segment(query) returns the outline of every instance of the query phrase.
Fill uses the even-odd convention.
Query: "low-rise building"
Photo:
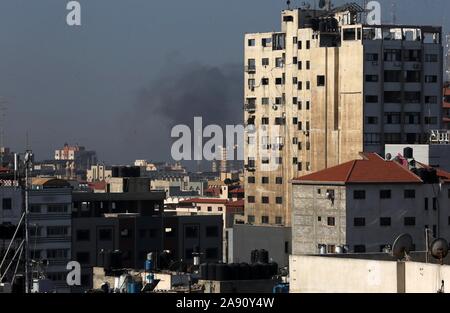
[[[392,244],[397,236],[403,233],[408,233],[413,237],[415,249],[425,250],[425,229],[429,229],[431,236],[450,239],[450,230],[448,226],[450,219],[450,174],[441,170],[435,170],[412,160],[400,159],[386,160],[375,154],[364,154],[361,159],[352,161],[295,179],[293,185],[292,247],[294,255],[324,253],[334,253],[340,245],[352,252],[380,252],[386,246]]]

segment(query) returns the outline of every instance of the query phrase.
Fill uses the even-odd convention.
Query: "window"
[[[50,204],[49,206],[48,204],[47,211],[49,213],[67,213],[68,211],[68,206],[63,204]]]
[[[282,224],[282,217],[278,216],[276,216],[275,219],[275,224],[280,225]]]
[[[298,123],[298,119],[299,118],[295,117],[293,119],[293,125],[297,125]]]
[[[391,197],[391,190],[380,190],[380,199],[390,199]]]
[[[261,219],[261,223],[264,224],[268,224],[269,222],[269,217],[267,216],[262,216]]]
[[[310,90],[310,81],[306,81],[306,90]]]
[[[218,209],[218,212],[222,212],[223,211],[223,207],[218,207],[217,211]]]
[[[355,245],[354,248],[354,253],[364,253],[366,252],[366,248],[365,245]]]
[[[255,79],[248,79],[248,85],[249,89],[254,89],[255,87]]]
[[[302,162],[298,162],[297,166],[297,170],[300,171],[304,170],[303,169]]]
[[[208,206],[207,209],[208,212],[212,212],[212,206]]]
[[[302,41],[298,41],[298,45],[297,43],[298,49],[302,49]]]
[[[405,81],[409,83],[417,83],[421,82],[421,71],[406,71]]]
[[[275,63],[277,68],[282,68],[284,65],[284,59],[279,57],[275,59]]]
[[[50,249],[48,250],[47,251],[47,258],[50,259],[67,259],[68,255],[68,249]]]
[[[367,116],[369,117],[366,117],[366,123],[369,124],[378,124],[378,117],[371,116]]]
[[[298,67],[297,65],[298,69],[298,70],[302,70],[302,61],[298,61]]]
[[[376,95],[366,95],[365,98],[365,102],[368,103],[378,103],[378,96]]]
[[[262,184],[268,184],[269,182],[269,177],[262,177]]]
[[[253,215],[248,215],[247,220],[249,224],[253,224],[255,221],[255,216]]]
[[[366,53],[365,57],[366,61],[372,61],[370,62],[377,61],[378,61],[378,54],[376,53]]]
[[[400,82],[401,80],[401,75],[402,71],[398,70],[385,70],[384,73],[384,81],[387,82]]]
[[[298,158],[296,157],[293,158],[293,162],[294,166],[296,164],[298,164]]]
[[[263,38],[261,41],[263,47],[270,47],[272,44],[272,38]]]
[[[276,157],[275,160],[275,164],[281,165],[282,163],[282,157]]]
[[[404,190],[404,198],[407,199],[414,199],[415,197],[415,190],[413,189],[406,189],[408,190]]]
[[[327,220],[327,225],[330,226],[335,226],[335,217],[328,217]]]
[[[437,117],[435,117],[425,116],[424,119],[424,123],[428,125],[433,125],[437,124]]]
[[[278,85],[283,85],[283,79],[281,78],[276,78],[275,80],[275,84]]]
[[[112,239],[112,229],[100,229],[99,232],[99,240],[102,241],[111,241]]]
[[[30,206],[29,212],[32,213],[40,213],[41,211],[41,205],[38,205],[34,204]]]
[[[208,259],[218,259],[218,249],[216,248],[207,248],[205,251],[205,257]]]
[[[378,75],[366,75],[365,79],[367,83],[368,82],[378,82],[379,80],[379,79]]]
[[[188,238],[197,238],[199,234],[198,233],[198,227],[196,226],[185,226],[185,237]]]
[[[438,62],[438,55],[436,54],[426,54],[425,57],[425,62],[429,62],[434,63]]]
[[[298,62],[298,58],[297,57],[293,57],[293,64],[297,64]]]
[[[89,252],[77,252],[76,256],[76,260],[81,264],[89,264],[90,262],[90,256]]]
[[[262,66],[269,66],[270,62],[269,64],[269,58],[263,58],[262,61]]]
[[[399,91],[385,91],[384,94],[384,98],[385,102],[390,103],[400,103],[401,101],[401,92]]]
[[[298,82],[298,78],[297,77],[293,77],[292,81],[293,85],[296,85]]]
[[[219,235],[218,227],[216,226],[207,226],[206,229],[206,237],[218,237]]]
[[[311,65],[310,61],[306,61],[306,70],[310,70],[311,67],[310,63]]]
[[[2,209],[5,210],[12,210],[12,199],[10,198],[3,198],[2,201]]]
[[[276,197],[276,204],[282,204],[283,202],[283,198],[281,197]]]
[[[365,191],[366,190],[354,190],[353,194],[353,198],[356,199],[364,199],[366,198]]]
[[[401,113],[393,112],[386,112],[388,113],[384,113],[384,123],[387,124],[400,124],[401,122]]]
[[[248,183],[250,184],[254,184],[255,182],[255,177],[253,176],[249,176],[248,179]]]
[[[301,81],[299,82],[298,83],[297,89],[299,90],[302,90],[303,89],[303,85]]]
[[[81,230],[83,229],[81,229],[76,231],[76,240],[79,241],[89,241],[90,239],[90,230],[88,229]]]
[[[268,125],[269,123],[269,118],[267,117],[262,117],[261,120],[261,124],[264,125]]]
[[[391,218],[389,217],[381,217],[380,220],[380,226],[391,226]]]
[[[427,103],[436,104],[437,102],[437,97],[435,96],[425,96],[425,103]]]
[[[402,59],[402,54],[400,49],[386,49],[384,53],[384,61],[391,62],[400,62]]]
[[[265,97],[264,97],[262,98],[261,99],[261,104],[264,105],[269,105],[269,98]]]
[[[297,97],[293,97],[293,100],[292,101],[294,105],[298,103],[298,98]]]
[[[385,143],[392,144],[399,144],[401,141],[401,134],[399,133],[385,133],[384,135],[384,139]]]
[[[275,120],[275,125],[285,125],[285,118],[280,117],[276,117]]]
[[[262,157],[261,162],[263,164],[269,164],[270,162],[270,161],[269,157]]]
[[[369,145],[373,145],[380,144],[380,139],[381,141],[380,134],[378,133],[364,133],[364,144]]]
[[[265,196],[262,196],[261,200],[263,204],[268,204],[269,202],[269,197]]]
[[[404,220],[404,225],[407,226],[415,226],[415,217],[405,217]]]
[[[323,75],[318,75],[317,78],[317,86],[325,86],[325,76]]]
[[[310,49],[310,40],[307,40],[306,43],[306,49]]]
[[[60,237],[67,236],[68,234],[68,227],[66,226],[51,226],[47,227],[47,237]]]
[[[310,110],[310,101],[306,101],[306,110]]]
[[[248,203],[255,203],[255,197],[253,196],[248,196],[247,199]]]
[[[298,37],[293,37],[293,44],[297,44],[298,42]]]
[[[428,210],[429,208],[429,202],[427,197],[425,198],[424,199],[424,206],[425,210]]]
[[[435,198],[434,196],[432,200],[433,210],[437,210],[438,205],[437,200],[436,196]]]
[[[269,85],[269,78],[262,78],[261,83],[263,85]]]
[[[282,184],[283,182],[283,178],[281,177],[276,177],[276,181],[275,179],[276,183],[277,184]]]
[[[357,217],[359,218],[354,218],[354,226],[356,227],[360,227],[365,226],[365,218]]]
[[[248,46],[255,46],[256,44],[256,43],[255,39],[248,39]]]
[[[410,103],[420,103],[421,101],[421,92],[413,92],[405,91],[404,95],[405,101],[405,102]],[[426,100],[426,97],[425,98]]]
[[[421,60],[421,50],[409,49],[408,50],[404,50],[404,55],[403,53],[404,61],[409,62],[420,62]]]

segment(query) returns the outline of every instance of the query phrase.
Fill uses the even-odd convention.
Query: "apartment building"
[[[292,247],[293,255],[327,253],[335,253],[337,247],[356,253],[367,252],[381,252],[388,245],[392,246],[397,236],[407,232],[412,236],[416,251],[426,251],[425,229],[429,229],[429,239],[440,238],[450,239],[450,173],[428,167],[412,159],[398,158],[388,161],[373,153],[366,153],[359,159],[294,179],[293,186]]]
[[[29,194],[29,208],[30,258],[32,260],[33,276],[35,279],[41,270],[48,279],[53,281],[56,292],[69,292],[70,288],[66,283],[66,278],[67,272],[66,268],[67,264],[71,259],[72,242],[71,237],[72,225],[71,221],[72,199],[72,190],[68,181],[52,178],[33,178],[31,184],[32,188]],[[42,264],[46,259],[49,265]]]
[[[443,91],[443,128],[449,130],[450,130],[450,82],[446,82]]]
[[[384,145],[404,143],[417,144],[426,142],[429,130],[439,128],[441,121],[442,69],[442,40],[440,27],[400,25],[366,25],[364,10],[354,3],[326,11],[306,9],[284,10],[281,15],[281,32],[254,33],[245,35],[245,98],[244,113],[247,130],[245,136],[245,160],[246,222],[257,225],[264,224],[290,225],[290,213],[292,204],[290,179],[334,166],[355,159],[361,151],[383,153]]]

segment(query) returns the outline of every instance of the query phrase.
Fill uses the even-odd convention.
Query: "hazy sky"
[[[29,133],[29,143],[39,159],[50,158],[55,148],[67,142],[81,144],[98,152],[99,159],[112,163],[127,162],[140,158],[158,160],[169,159],[171,126],[177,123],[189,123],[194,115],[203,114],[208,122],[221,123],[239,123],[242,119],[242,87],[243,33],[248,32],[279,30],[280,10],[285,7],[285,1],[269,0],[80,0],[82,8],[82,27],[70,27],[65,24],[67,0],[0,0],[0,96],[7,101],[7,116],[4,122],[6,145],[20,152],[25,148],[27,128]],[[450,1],[446,0],[396,0],[397,23],[443,25],[450,30],[450,20],[444,17],[450,10]],[[382,0],[385,21],[391,21],[392,0]],[[299,5],[304,1],[292,1],[294,7]],[[338,5],[345,1],[333,1]]]

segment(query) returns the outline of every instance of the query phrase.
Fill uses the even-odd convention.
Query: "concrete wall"
[[[344,293],[397,293],[397,262],[348,259],[332,258],[316,256],[290,256],[290,293],[333,293],[337,292]]]
[[[262,226],[242,225],[236,224],[233,228],[232,235],[228,237],[230,238],[229,253],[229,259],[233,262],[245,262],[250,263],[251,259],[251,251],[257,249],[264,249],[269,251],[269,258],[278,263],[279,267],[283,267],[288,265],[291,248],[291,227],[267,226]],[[287,244],[288,251],[285,250]]]
[[[306,293],[311,292],[332,293],[336,292],[341,293],[434,293],[439,291],[450,292],[450,288],[446,287],[450,284],[450,266],[429,263],[386,261],[366,259],[355,259],[343,257],[301,256],[290,256],[290,292],[295,293]]]

